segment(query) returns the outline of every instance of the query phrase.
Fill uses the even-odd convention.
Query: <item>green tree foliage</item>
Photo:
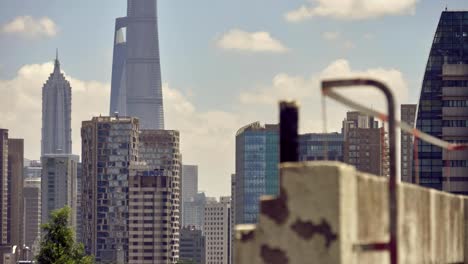
[[[43,237],[41,243],[41,249],[39,254],[36,258],[39,264],[94,264],[94,258],[85,254],[84,246],[79,243],[75,243],[73,230],[69,226],[69,221],[71,209],[68,206],[63,208],[52,212],[49,222],[42,226],[45,235]]]

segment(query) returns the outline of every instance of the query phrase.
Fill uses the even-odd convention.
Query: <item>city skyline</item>
[[[234,138],[236,129],[260,119],[263,123],[277,122],[275,99],[289,96],[284,89],[294,89],[304,107],[303,114],[311,117],[303,123],[303,132],[322,132],[319,120],[319,105],[313,96],[318,95],[317,79],[339,73],[343,75],[366,74],[376,77],[389,74],[390,85],[397,87],[403,103],[416,103],[420,92],[424,67],[438,18],[445,4],[412,1],[403,9],[393,14],[379,13],[377,17],[353,17],[352,13],[343,15],[348,17],[317,17],[301,22],[290,22],[283,17],[307,1],[294,1],[278,4],[273,10],[262,15],[264,22],[253,21],[253,16],[265,1],[256,1],[246,13],[246,22],[238,22],[238,18],[227,17],[217,27],[210,25],[203,29],[192,47],[187,47],[187,57],[182,56],[185,45],[174,43],[193,37],[194,28],[210,20],[206,17],[196,24],[193,15],[186,16],[187,23],[175,23],[178,12],[187,13],[191,4],[182,10],[180,1],[161,1],[160,15],[162,66],[168,128],[181,130],[181,144],[184,162],[200,165],[200,187],[211,196],[221,196],[229,193],[230,174],[234,172]],[[125,13],[125,0],[114,5],[100,18],[91,10],[90,22],[108,25],[94,28],[96,32],[81,32],[69,27],[74,17],[66,18],[59,11],[66,14],[60,3],[49,11],[43,8],[36,11],[18,7],[27,0],[3,4],[10,12],[0,21],[1,29],[0,38],[9,52],[1,51],[0,55],[5,58],[0,69],[0,90],[9,89],[4,104],[10,110],[0,107],[1,125],[25,140],[25,157],[37,160],[40,149],[37,134],[41,126],[33,119],[40,117],[37,108],[41,86],[53,67],[53,63],[49,62],[57,45],[61,50],[67,78],[73,86],[73,131],[74,153],[79,153],[79,125],[82,121],[108,112],[112,39],[109,33],[98,35],[114,23],[114,18]],[[15,31],[10,21],[29,15],[34,19],[49,16],[55,27],[45,22],[32,33]],[[268,45],[262,47],[232,45],[232,40],[238,38],[250,40],[263,39]],[[70,45],[66,39],[71,34],[95,44],[95,48]],[[225,7],[213,6],[215,10],[227,12],[229,8],[239,11],[246,5],[242,1],[237,4],[228,3]],[[319,57],[316,51],[308,51],[312,42],[319,51],[326,45],[331,49]],[[388,46],[389,38],[407,39],[406,43],[398,44],[392,49]],[[24,50],[25,44],[37,46],[37,54]],[[73,4],[80,10],[90,6],[88,1]],[[337,132],[341,124],[332,118],[329,124]],[[389,20],[396,25],[385,25],[386,35],[377,29]],[[465,6],[449,0],[449,9]],[[419,37],[409,36],[413,27],[418,29]],[[314,28],[318,21],[326,23],[322,30]],[[220,60],[228,61],[222,67],[213,68]],[[389,57],[408,58],[409,63]],[[399,30],[403,22],[408,30]],[[293,12],[289,19],[299,19]],[[389,55],[382,55],[379,50],[386,50]],[[345,114],[336,114],[338,120]],[[209,4],[201,2],[199,8]],[[203,67],[197,67],[197,62],[202,63]],[[24,107],[31,114],[25,115]],[[40,5],[39,1],[29,6]],[[111,3],[103,0],[102,5]],[[207,54],[205,61],[200,59]]]

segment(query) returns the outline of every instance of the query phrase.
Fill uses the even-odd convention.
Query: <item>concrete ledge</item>
[[[282,191],[280,197],[265,197],[261,200],[259,222],[257,226],[238,226],[235,244],[236,264],[255,263],[269,264],[290,263],[300,264],[309,263],[351,263],[362,264],[389,263],[389,256],[387,252],[365,252],[357,250],[357,245],[374,242],[387,242],[389,238],[388,207],[388,183],[386,178],[361,173],[356,171],[354,167],[336,162],[306,162],[302,163],[289,163],[281,165]],[[399,263],[463,263],[468,252],[467,239],[468,218],[466,198],[408,184],[398,184],[399,210]]]

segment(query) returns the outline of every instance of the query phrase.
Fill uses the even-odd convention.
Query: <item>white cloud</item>
[[[11,34],[15,34],[24,37],[28,38],[49,37],[53,37],[57,35],[58,31],[58,27],[55,22],[51,19],[47,17],[38,18],[34,18],[30,16],[19,16],[8,22],[0,26],[0,33]]]
[[[193,104],[190,95],[172,87],[165,83],[163,89],[167,129],[175,129],[181,131],[181,148],[184,164],[199,164],[200,174],[200,186],[210,191],[210,195],[221,195],[229,192],[230,175],[235,169],[235,134],[238,129],[247,124],[255,121],[268,122],[277,122],[277,101],[281,99],[298,99],[301,104],[301,132],[322,132],[319,81],[323,78],[362,76],[372,76],[387,82],[394,90],[399,99],[406,100],[407,94],[407,85],[401,73],[394,69],[376,68],[359,71],[352,69],[347,60],[337,60],[326,67],[323,71],[313,74],[308,77],[277,74],[270,85],[242,93],[238,102],[232,108],[237,110],[222,111],[218,108],[202,111]],[[12,80],[0,80],[0,127],[9,128],[11,137],[26,138],[26,158],[38,158],[40,154],[41,116],[41,89],[53,68],[52,63],[27,65],[23,66]],[[75,154],[81,154],[80,143],[80,133],[81,121],[88,120],[93,116],[108,114],[109,93],[110,85],[105,83],[79,80],[73,77],[67,76],[71,83],[73,91],[72,129],[73,133],[73,149]],[[329,129],[339,130],[346,108],[334,103],[328,102]],[[377,108],[385,105],[378,95],[367,90],[356,93],[352,95],[369,105],[370,101]]]
[[[236,50],[254,52],[261,52],[282,53],[287,52],[288,48],[283,45],[280,41],[275,39],[271,36],[269,32],[259,31],[261,32],[248,32],[237,29],[232,29],[217,40],[218,47],[223,49],[230,50]]]
[[[332,31],[334,32],[326,32],[322,33],[322,37],[326,40],[329,41],[333,41],[339,39],[341,35],[341,33],[336,31]]]
[[[199,167],[200,175],[205,175],[199,178],[201,188],[208,188],[212,196],[214,192],[217,195],[229,193],[230,174],[234,172],[235,148],[235,133],[241,127],[250,122],[250,118],[243,118],[241,113],[233,113],[214,109],[206,111],[199,111],[190,101],[187,95],[178,90],[171,88],[166,82],[163,86],[164,101],[165,105],[166,125],[167,129],[175,129],[180,131],[181,135],[181,150],[183,157],[183,163],[188,164],[197,164]]]
[[[25,157],[36,159],[40,157],[40,150],[42,115],[42,98],[41,100],[42,87],[44,83],[53,69],[53,63],[46,63],[42,64],[37,64],[25,65],[19,69],[16,76],[10,80],[0,80],[0,92],[2,96],[0,100],[0,127],[10,129],[10,137],[25,138]],[[109,84],[93,81],[83,81],[69,76],[65,76],[72,86],[72,131],[73,151],[77,154],[81,153],[80,135],[81,121],[88,120],[93,116],[108,113],[109,92],[110,87]]]
[[[297,100],[301,103],[302,121],[302,132],[316,131],[314,132],[322,131],[322,123],[317,120],[322,120],[321,111],[321,98],[320,81],[324,79],[338,78],[369,77],[377,79],[387,83],[394,93],[398,103],[406,102],[408,98],[408,85],[400,71],[396,69],[378,68],[363,70],[355,70],[351,68],[350,64],[347,60],[341,59],[333,62],[329,65],[320,73],[313,74],[309,77],[297,76],[293,76],[283,73],[274,77],[271,85],[267,87],[263,87],[247,92],[243,92],[240,96],[241,103],[248,105],[257,105],[261,104],[268,105],[273,109],[278,101],[284,99],[292,99]],[[352,89],[343,93],[353,99],[368,106],[371,106],[381,111],[386,111],[384,97],[378,92],[371,89],[358,88],[360,89]],[[327,100],[328,123],[330,128],[335,131],[339,131],[341,127],[341,122],[345,116],[346,111],[352,110],[332,101]],[[292,94],[294,98],[289,98]]]
[[[313,0],[309,0],[309,2],[316,2],[315,5],[311,3],[304,5],[297,9],[286,13],[285,17],[288,22],[299,22],[316,16],[323,17],[330,17],[338,19],[349,19],[356,20],[374,18],[389,15],[397,15],[414,14],[417,3],[420,0]]]

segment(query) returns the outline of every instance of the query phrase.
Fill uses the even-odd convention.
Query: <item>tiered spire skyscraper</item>
[[[49,154],[71,154],[72,149],[71,128],[71,105],[72,95],[70,83],[65,78],[60,69],[60,64],[57,53],[54,69],[49,78],[43,87],[42,94],[42,141],[41,156]]]
[[[117,18],[115,30],[113,62],[111,92],[110,115],[117,113],[122,116],[130,116],[139,118],[141,129],[164,129],[164,118],[160,63],[158,30],[157,21],[157,0],[128,0],[128,6],[127,17]]]

